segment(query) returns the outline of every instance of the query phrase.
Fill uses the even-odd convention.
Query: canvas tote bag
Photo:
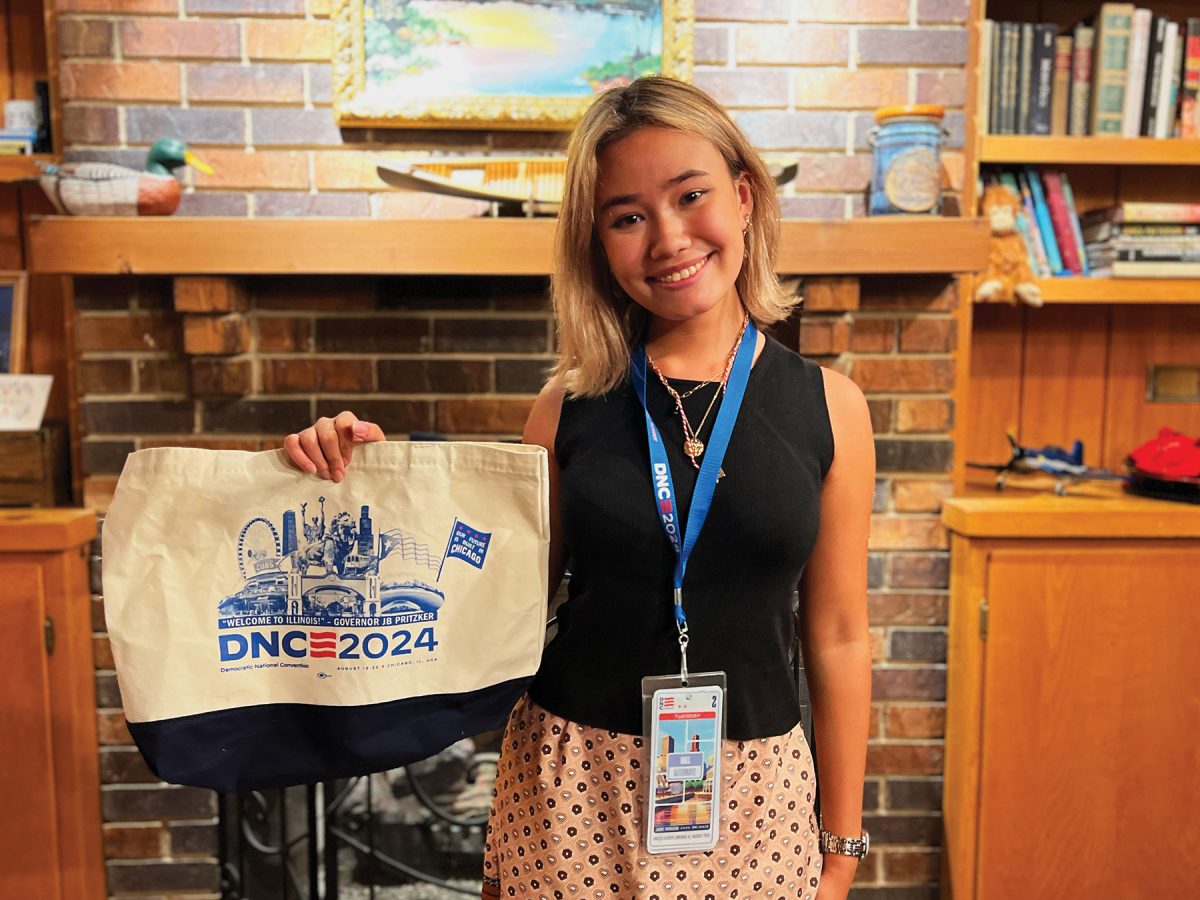
[[[543,448],[511,444],[382,442],[361,446],[340,485],[298,472],[280,450],[259,453],[172,448],[137,451],[128,458],[103,528],[103,579],[105,610],[128,728],[153,771],[165,781],[229,791],[299,784],[384,770],[429,756],[462,737],[499,726],[539,665],[545,632],[549,532],[547,456]]]

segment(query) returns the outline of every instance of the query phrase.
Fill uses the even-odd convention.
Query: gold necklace
[[[709,415],[714,407],[717,396],[724,393],[734,360],[749,320],[746,314],[738,335],[727,356],[724,368],[718,382],[718,386],[697,428],[693,429],[684,409],[682,401],[684,396],[689,396],[705,384],[711,384],[712,380],[698,385],[681,396],[669,383],[665,376],[647,352],[647,362],[674,401],[680,417],[684,436],[683,451],[690,460],[694,468],[699,469],[698,459],[705,452],[705,445],[699,436]],[[723,469],[719,475],[724,476]]]
[[[713,384],[716,379],[711,379],[701,382],[678,396],[682,399],[686,399],[688,398],[698,391],[707,386]]]

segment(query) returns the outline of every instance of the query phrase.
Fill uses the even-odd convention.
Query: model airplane
[[[1064,495],[1069,484],[1084,480],[1124,481],[1126,477],[1101,467],[1086,466],[1083,461],[1083,442],[1077,439],[1070,450],[1054,445],[1037,448],[1022,447],[1016,440],[1011,430],[1007,435],[1011,450],[1010,460],[999,464],[968,462],[969,467],[987,469],[996,472],[996,489],[1003,490],[1009,474],[1048,474],[1056,479],[1055,494]]]

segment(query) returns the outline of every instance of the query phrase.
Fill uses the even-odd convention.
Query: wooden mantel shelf
[[[380,220],[351,219],[304,219],[56,217],[34,218],[30,224],[29,267],[32,272],[51,274],[416,274],[539,275],[549,274],[555,221],[551,219]],[[858,220],[784,220],[778,271],[782,274],[966,273],[985,269],[988,255],[988,228],[983,219],[893,216]]]

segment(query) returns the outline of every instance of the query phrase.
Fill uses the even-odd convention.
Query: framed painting
[[[25,319],[26,275],[22,272],[0,272],[0,374],[15,374],[23,372],[25,349]]]
[[[647,74],[659,73],[690,82],[692,72],[694,0],[333,0],[335,29],[333,68],[334,112],[340,127],[365,126],[551,130],[572,128],[597,92]]]

